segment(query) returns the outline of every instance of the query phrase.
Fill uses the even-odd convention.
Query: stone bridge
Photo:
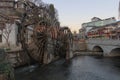
[[[91,51],[98,52],[103,52],[103,55],[106,56],[120,56],[120,40],[116,40],[106,39],[89,39],[87,40],[86,41],[87,45],[87,49]]]

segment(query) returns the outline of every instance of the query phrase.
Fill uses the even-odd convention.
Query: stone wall
[[[12,46],[16,46],[17,41],[17,37],[18,31],[17,30],[18,28],[16,24],[11,24],[13,25],[7,24],[6,25],[6,30],[11,30],[11,32],[10,32],[8,41],[11,47]],[[2,42],[0,42],[0,47],[6,47],[6,40],[4,36],[2,34]],[[0,35],[2,33],[0,30]],[[5,36],[7,36],[6,34]],[[5,33],[5,32],[4,31],[4,33]]]
[[[10,51],[8,52],[7,53],[8,59],[12,66],[15,67],[23,66],[24,65],[30,63],[30,60],[27,54],[23,51]]]
[[[84,51],[88,48],[86,48],[86,43],[85,42],[77,41],[73,41],[73,49],[74,53],[76,51]]]

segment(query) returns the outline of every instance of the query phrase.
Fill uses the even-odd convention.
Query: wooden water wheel
[[[72,51],[73,43],[73,39],[72,34],[69,28],[67,27],[62,27],[60,30],[60,42],[63,44],[59,47],[61,48],[60,53],[60,55],[66,58],[66,59],[70,59],[68,58],[72,57]]]
[[[34,58],[37,62],[38,61],[42,63],[49,63],[51,61],[55,54],[55,52],[59,52],[57,51],[55,51],[56,40],[58,36],[57,33],[57,28],[55,27],[50,27],[43,25],[39,25],[35,27],[33,34],[32,40],[33,40],[29,45],[30,57],[31,55],[33,59]]]
[[[55,22],[54,20],[56,19],[52,19],[51,14],[51,12],[49,15],[49,10],[43,7],[39,7],[39,8],[35,6],[34,7],[30,5],[29,6],[27,2],[23,4],[27,4],[24,6],[28,6],[29,7],[25,9],[30,9],[26,12],[22,14],[22,18],[20,22],[17,22],[17,23],[19,27],[19,35],[20,41],[22,45],[23,50],[28,54],[30,58],[34,60],[39,62],[40,63],[44,63],[46,64],[50,62],[54,59],[54,57],[58,56],[63,53],[65,53],[65,55],[68,55],[72,46],[72,37],[70,29],[66,27],[60,29],[59,25],[52,25],[57,23],[57,21]]]
[[[59,36],[58,34],[59,28],[57,27],[50,27],[45,25],[43,21],[42,23],[37,24],[39,25],[31,26],[27,26],[21,27],[21,28],[19,32],[20,40],[22,44],[23,49],[27,52],[25,53],[28,53],[29,56],[36,61],[40,62],[41,63],[47,63],[51,62],[54,57],[59,53],[59,48],[58,46],[56,50],[57,42]]]
[[[34,27],[33,28],[35,29],[31,30],[31,34],[30,36],[29,34],[29,39],[27,39],[25,35],[29,33],[30,34],[29,31],[27,31],[28,28],[26,27],[25,29],[21,29],[21,32],[20,33],[23,49],[25,49],[27,53],[28,53],[30,57],[36,61],[40,62],[41,63],[47,63],[51,62],[54,57],[57,56],[64,55],[64,57],[68,58],[66,59],[70,58],[70,56],[72,53],[72,39],[73,41],[72,36],[72,34],[69,28],[63,28],[59,29],[55,27],[49,27],[42,25],[38,25]]]

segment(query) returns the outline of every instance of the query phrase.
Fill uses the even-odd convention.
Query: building
[[[93,17],[91,20],[92,22],[97,21],[101,21],[101,19],[97,17]]]
[[[29,9],[29,7],[27,7],[24,3],[20,2],[23,0],[16,0],[18,1],[14,0],[0,0],[0,48],[8,48],[8,44],[9,44],[9,48],[14,49],[18,48],[19,50],[21,47],[21,46],[19,38],[19,29],[16,23],[16,21],[19,21],[21,14],[18,13],[25,13],[23,12]],[[26,32],[27,34],[23,36],[26,36],[27,40],[26,38],[27,41],[25,41],[29,43],[28,44],[30,43],[32,39],[31,40],[33,33],[32,25],[30,26],[28,26],[28,28]],[[35,6],[35,4],[31,2],[29,2],[30,7],[31,6]]]
[[[92,18],[91,21],[91,22],[84,23],[83,22],[82,27],[86,28],[87,27],[97,27],[102,26],[116,22],[116,19],[113,17],[105,19],[100,19],[96,20],[96,18]]]
[[[98,27],[100,27],[111,24],[116,22],[116,19],[113,17],[105,19],[101,19],[96,17],[93,17],[91,20],[91,22],[84,23],[83,22],[82,27],[79,31],[80,36],[85,39],[87,38],[87,33],[90,31],[88,30],[94,29]]]
[[[88,38],[98,38],[111,39],[119,39],[120,37],[120,31],[119,33],[120,27],[119,28],[120,24],[120,21],[116,21],[116,22],[102,26],[98,27],[95,27],[88,31],[87,34]]]
[[[79,38],[81,39],[85,39],[85,30],[86,29],[82,28],[80,29],[79,30]]]
[[[0,0],[0,12],[1,14],[5,14],[10,16],[14,15],[14,10],[15,4],[15,0]]]
[[[80,38],[78,33],[75,31],[71,34],[73,35],[72,38],[73,36],[73,41],[76,42],[78,42]]]
[[[15,22],[15,21],[19,19],[18,15],[17,17],[16,14],[15,8],[16,4],[15,0],[0,0],[0,48],[8,48],[9,45],[9,48],[16,48],[21,46],[19,46],[18,33],[18,27]]]
[[[10,48],[11,47],[16,47],[17,45],[18,40],[17,39],[17,34],[18,34],[17,30],[18,28],[16,24],[15,23],[11,24],[8,23],[4,24],[6,26],[2,29],[4,30],[0,30],[0,47],[4,47],[3,48],[8,46],[9,43]],[[6,41],[8,40],[8,44],[7,43]]]

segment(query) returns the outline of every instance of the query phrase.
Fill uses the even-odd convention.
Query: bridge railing
[[[120,37],[114,37],[116,38],[108,37],[100,37],[102,38],[98,37],[99,38],[95,37],[97,38],[86,38],[89,39],[95,39],[108,40],[120,40]]]
[[[120,46],[120,39],[103,39],[91,38],[93,39],[88,39],[87,38],[86,43],[94,44],[98,45],[96,44],[107,45],[113,45]]]

